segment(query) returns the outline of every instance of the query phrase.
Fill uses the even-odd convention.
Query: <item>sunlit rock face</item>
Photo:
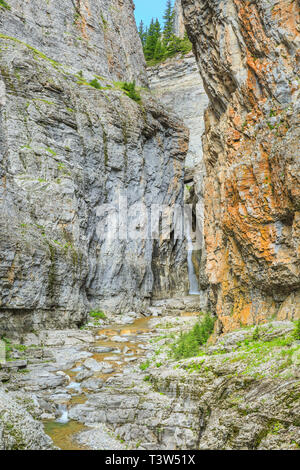
[[[163,104],[166,108],[174,112],[182,119],[189,130],[190,136],[189,149],[185,163],[186,169],[193,171],[198,166],[203,166],[202,136],[204,132],[204,112],[208,104],[208,100],[194,56],[192,52],[183,57],[179,55],[153,67],[148,67],[147,70],[150,87],[158,101]]]
[[[29,44],[38,49],[42,49],[44,54],[67,66],[73,67],[77,70],[89,70],[94,74],[102,75],[118,80],[131,80],[136,79],[138,83],[147,84],[143,53],[139,43],[134,16],[134,5],[132,0],[54,0],[42,2],[36,0],[24,1],[12,0],[6,3],[11,7],[10,11],[1,8],[1,33],[17,38],[24,41],[27,39]]]
[[[185,34],[185,28],[183,14],[181,2],[181,0],[175,0],[174,7],[174,34],[178,37],[183,38]]]
[[[157,100],[169,110],[173,111],[184,123],[189,131],[189,147],[185,162],[185,174],[186,188],[185,203],[194,205],[194,214],[197,221],[197,227],[199,238],[199,243],[193,254],[193,263],[201,290],[200,303],[201,308],[205,308],[207,301],[206,293],[207,281],[204,270],[205,264],[205,256],[203,243],[204,219],[204,184],[205,168],[202,147],[202,136],[204,132],[204,112],[208,104],[208,100],[193,52],[183,56],[179,55],[155,66],[146,68],[151,90]],[[179,17],[182,17],[179,9],[178,2],[175,9]]]
[[[154,254],[160,265],[160,283],[168,293],[184,292],[186,258],[182,241],[162,241],[159,252],[153,241],[142,236],[143,225],[136,203],[143,202],[148,211],[153,203],[168,206],[183,203],[184,160],[188,145],[188,132],[180,121],[155,102],[147,91],[141,91],[142,100],[139,104],[124,93],[119,82],[136,80],[137,85],[147,86],[144,58],[133,15],[133,2],[129,0],[53,0],[49,2],[9,0],[10,9],[0,8],[0,151],[1,155],[0,172],[1,227],[0,232],[0,334],[44,326],[59,327],[81,324],[89,310],[98,309],[117,311],[141,310],[150,303],[156,280],[152,264]],[[121,210],[135,238],[115,237],[117,230],[103,208],[104,203],[111,206],[119,204],[119,195],[127,197],[128,214]]]
[[[220,331],[231,330],[239,325],[263,321],[272,316],[282,319],[300,317],[300,189],[299,126],[299,42],[299,2],[257,0],[253,1],[237,0],[182,0],[186,28],[196,56],[210,104],[205,116],[204,156],[207,174],[205,186],[205,232],[207,256],[207,273],[211,286],[211,301],[218,315]]]

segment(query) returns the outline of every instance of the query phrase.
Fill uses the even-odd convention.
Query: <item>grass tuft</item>
[[[92,311],[89,313],[90,317],[94,318],[101,319],[105,320],[106,318],[106,314],[105,316],[104,312],[100,311]]]
[[[94,79],[93,80],[89,82],[89,85],[97,89],[101,89],[103,88],[100,84],[96,78]]]
[[[295,324],[295,328],[293,333],[293,337],[297,340],[300,340],[300,319],[298,320],[297,320]]]
[[[8,10],[12,9],[11,8],[7,3],[5,0],[0,0],[0,7],[2,7]]]
[[[121,88],[126,92],[127,96],[138,103],[142,102],[141,101],[141,97],[139,93],[136,89],[136,86],[135,81],[131,83],[125,82],[121,84]]]
[[[200,319],[194,326],[192,330],[186,333],[181,334],[179,339],[172,347],[172,354],[176,360],[192,357],[198,355],[200,351],[200,346],[205,344],[212,333],[214,328],[215,319],[209,315],[205,315],[202,321]]]

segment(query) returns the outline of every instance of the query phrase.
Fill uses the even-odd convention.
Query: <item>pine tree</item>
[[[153,18],[150,25],[145,43],[144,51],[146,60],[150,60],[154,58],[156,47],[161,35],[161,26],[158,19],[157,18],[155,22]]]
[[[158,19],[152,19],[149,28],[145,27],[143,21],[141,21],[138,30],[142,42],[145,58],[148,64],[149,65],[153,65],[177,54],[185,55],[192,50],[192,45],[188,38],[187,34],[186,32],[183,39],[175,36],[174,31],[174,21],[175,13],[172,4],[172,0],[167,0],[164,17],[164,27],[162,32],[161,30],[161,26]]]
[[[160,61],[164,59],[166,52],[166,50],[163,43],[160,38],[159,38],[156,44],[154,55],[154,57],[153,57],[156,61]]]
[[[147,28],[145,29],[143,21],[141,20],[138,31],[143,46],[144,48],[147,36]]]
[[[167,0],[167,3],[165,13],[163,17],[164,21],[165,21],[163,33],[163,40],[165,45],[169,45],[168,44],[174,34],[174,11],[171,0]]]

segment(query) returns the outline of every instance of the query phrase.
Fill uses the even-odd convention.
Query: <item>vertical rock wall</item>
[[[178,37],[183,38],[185,34],[185,28],[183,14],[181,2],[181,0],[175,0],[174,7],[174,34]]]
[[[204,184],[205,168],[202,149],[202,137],[204,130],[204,111],[208,105],[208,101],[193,53],[189,53],[183,57],[179,55],[153,67],[148,67],[147,71],[151,90],[159,102],[163,103],[166,108],[176,113],[184,122],[190,133],[189,148],[185,162],[185,173],[186,189],[185,202],[194,205],[194,215],[197,220],[200,245],[196,247],[193,256],[194,265],[199,281],[199,285],[204,292],[208,284],[205,274],[205,255],[202,235],[204,230]],[[206,295],[203,291],[201,298],[201,307],[206,306]],[[175,10],[177,16],[183,18],[179,8],[180,4],[176,3]],[[186,292],[189,288],[188,281],[186,278]]]
[[[115,80],[131,80],[135,79],[138,83],[146,85],[147,81],[145,72],[143,51],[139,44],[134,15],[134,5],[132,0],[53,0],[49,1],[29,0],[11,0],[6,2],[11,9],[1,8],[0,22],[2,34],[8,35],[26,42],[31,46],[42,51],[45,55],[66,66],[79,70],[83,69],[105,77],[110,77]]]
[[[182,0],[185,22],[210,102],[205,118],[204,156],[207,173],[205,188],[205,231],[207,255],[207,272],[211,286],[211,299],[220,320],[220,329],[224,331],[240,325],[264,321],[267,317],[296,318],[300,316],[300,228],[299,71],[300,22],[298,1],[232,0]]]
[[[0,201],[1,217],[0,240],[0,335],[47,326],[58,327],[81,324],[90,309],[112,310],[119,312],[135,309],[141,310],[150,303],[156,274],[152,270],[154,242],[142,235],[143,225],[136,202],[144,202],[148,212],[153,203],[169,206],[183,203],[184,161],[188,143],[187,131],[181,123],[153,100],[147,91],[140,90],[142,101],[138,103],[128,97],[122,89],[120,81],[135,81],[142,85],[147,83],[144,59],[133,16],[133,2],[129,0],[53,0],[49,2],[9,0],[10,9],[0,7]],[[185,256],[182,242],[165,241],[165,251],[159,253],[161,284],[182,292],[182,267]],[[112,236],[117,231],[102,205],[117,206],[119,194],[127,196],[128,219],[136,238],[127,240]],[[171,250],[174,258],[170,261],[168,255]]]

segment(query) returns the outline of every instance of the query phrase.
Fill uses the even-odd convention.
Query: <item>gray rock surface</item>
[[[13,394],[9,393],[0,387],[0,450],[49,450],[53,449],[53,445],[51,439],[44,433],[42,424],[35,420],[22,404],[16,400]]]
[[[85,403],[72,406],[69,411],[70,418],[92,427],[102,426],[111,431],[111,437],[116,436],[130,448],[150,449],[217,449],[221,450],[296,449],[300,444],[299,410],[300,371],[299,366],[299,344],[291,337],[295,325],[291,322],[273,322],[259,327],[259,339],[254,339],[256,328],[242,329],[219,337],[215,344],[202,348],[200,355],[179,362],[170,359],[169,347],[183,331],[188,331],[196,320],[191,317],[168,317],[150,320],[152,327],[156,327],[156,334],[152,333],[151,352],[147,354],[147,368],[142,372],[138,366],[110,378],[101,389],[90,395]]]
[[[180,121],[155,102],[146,90],[141,90],[142,100],[140,105],[123,93],[119,81],[136,80],[137,84],[146,84],[144,61],[133,16],[132,0],[58,1],[46,2],[10,0],[11,10],[0,9],[0,83],[5,93],[0,106],[1,141],[0,188],[0,211],[1,221],[0,244],[1,269],[0,276],[0,333],[11,334],[43,328],[60,328],[81,325],[89,310],[100,309],[118,312],[139,311],[149,304],[156,275],[152,269],[153,252],[163,268],[159,280],[169,292],[184,292],[185,288],[186,256],[182,242],[137,239],[119,240],[112,221],[103,205],[108,204],[115,211],[120,195],[127,195],[129,226],[136,237],[142,231],[140,215],[135,204],[142,201],[149,211],[151,204],[183,204],[184,161],[188,140],[187,131]],[[95,79],[99,85],[97,89],[88,83]]]
[[[50,425],[45,427],[59,447],[68,448],[78,442],[92,449],[178,449],[297,449],[300,444],[299,402],[300,382],[300,346],[294,335],[295,324],[290,321],[274,321],[257,327],[243,328],[221,336],[211,338],[208,344],[199,349],[194,357],[177,361],[173,359],[170,349],[182,333],[189,331],[198,319],[197,313],[189,313],[182,309],[179,298],[170,303],[170,312],[162,317],[142,320],[143,334],[133,336],[141,321],[125,327],[132,340],[131,346],[134,351],[134,362],[127,362],[128,357],[122,353],[113,366],[108,366],[111,352],[107,352],[88,360],[89,370],[93,375],[79,383],[75,374],[87,370],[84,365],[89,350],[108,344],[119,345],[113,342],[114,335],[120,328],[119,323],[108,323],[106,339],[96,339],[94,344],[82,343],[78,336],[76,345],[47,345],[44,352],[53,358],[50,363],[45,364],[42,357],[38,363],[32,363],[32,348],[28,347],[23,353],[28,361],[28,369],[25,374],[10,369],[8,381],[4,384],[9,401],[20,403],[33,419],[64,420],[65,432],[58,442]],[[66,358],[76,359],[76,369],[61,370],[64,355],[65,368],[69,367]],[[16,412],[14,425],[21,426],[20,415]],[[186,303],[191,309],[192,305],[186,298]]]
[[[146,68],[151,89],[155,97],[170,110],[183,120],[190,133],[189,148],[185,162],[185,180],[187,184],[185,191],[185,203],[193,206],[198,242],[193,255],[194,268],[202,290],[199,306],[203,309],[207,307],[207,301],[205,275],[205,251],[203,234],[204,230],[204,180],[206,172],[203,158],[202,143],[202,138],[204,131],[204,112],[208,104],[208,100],[193,52],[183,56],[179,55],[155,66]],[[162,289],[160,285],[155,286],[155,296],[162,298],[166,297],[167,292]],[[175,11],[180,15],[180,21],[183,21],[181,8],[177,1]],[[186,293],[189,289],[188,279],[186,277],[187,285]],[[159,272],[159,261],[156,268]],[[195,236],[191,237],[195,240]]]
[[[80,443],[92,450],[126,450],[126,446],[119,440],[112,436],[110,430],[106,428],[106,426],[102,424],[94,425],[91,430],[87,430],[79,434],[76,439]]]
[[[190,133],[189,148],[185,163],[186,170],[199,171],[205,171],[203,159],[202,142],[202,137],[205,128],[204,123],[204,112],[208,104],[208,100],[194,55],[192,51],[183,57],[179,55],[155,66],[146,68],[150,87],[154,95],[160,103],[164,104],[166,108],[176,113],[179,118],[183,120]]]
[[[20,0],[9,0],[10,11],[1,9],[0,27],[3,34],[16,38],[23,41],[27,38],[26,42],[36,49],[42,50],[45,55],[74,70],[85,70],[89,72],[92,78],[96,74],[118,80],[131,81],[136,80],[138,84],[147,85],[144,56],[137,40],[137,34],[133,11],[134,5],[132,0],[51,0],[51,2],[41,2],[37,0],[31,0],[27,2]]]
[[[178,37],[183,38],[185,33],[185,28],[182,9],[181,0],[175,0],[174,7],[174,34]]]

